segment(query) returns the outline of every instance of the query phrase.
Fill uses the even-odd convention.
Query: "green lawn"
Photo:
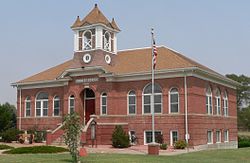
[[[197,152],[179,155],[177,156],[158,156],[138,155],[116,154],[91,154],[87,157],[81,158],[82,162],[87,163],[93,163],[97,162],[112,163],[112,162],[117,163],[137,163],[158,162],[162,162],[167,163],[165,162],[188,163],[225,163],[223,162],[230,163],[241,163],[250,162],[250,148],[240,148],[242,149],[226,150],[214,150]],[[57,163],[61,162],[67,163],[71,162],[71,158],[69,154],[23,154],[15,155],[0,155],[0,163],[44,163],[42,162],[51,163]]]

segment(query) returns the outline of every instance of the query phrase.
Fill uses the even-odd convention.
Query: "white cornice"
[[[72,28],[73,31],[84,30],[88,29],[92,29],[97,26],[102,26],[104,28],[109,30],[113,32],[117,32],[116,33],[120,32],[120,31],[109,27],[104,24],[100,23],[95,24],[89,25],[88,25],[80,27]]]

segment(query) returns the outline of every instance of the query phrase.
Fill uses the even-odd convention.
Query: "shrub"
[[[10,151],[6,151],[3,153],[8,154],[25,154],[32,153],[30,154],[43,153],[54,153],[67,152],[68,150],[64,148],[60,147],[48,146],[35,146],[33,147],[22,147],[9,150]]]
[[[11,149],[15,148],[4,144],[0,144],[0,150]]]
[[[2,140],[5,142],[11,143],[13,141],[17,141],[17,137],[18,139],[17,135],[21,132],[17,129],[15,128],[10,128],[6,130],[0,135],[2,136]]]
[[[187,143],[183,140],[179,140],[177,141],[176,141],[174,146],[176,150],[177,149],[185,149],[187,147]]]
[[[238,148],[250,147],[250,136],[238,136]]]
[[[112,146],[116,148],[125,148],[129,147],[129,137],[125,132],[122,127],[123,126],[116,126],[114,131],[112,135]]]
[[[160,149],[165,150],[167,149],[167,144],[165,143],[161,144],[160,145]]]
[[[34,134],[34,142],[39,143],[41,143],[46,140],[46,131],[37,130],[36,127],[31,128],[33,129],[28,130],[28,132],[26,133],[30,134]]]

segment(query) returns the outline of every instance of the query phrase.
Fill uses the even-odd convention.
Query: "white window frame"
[[[173,137],[173,133],[176,132],[177,132],[177,142],[179,139],[179,135],[178,130],[171,130],[170,133],[170,146],[174,146]]]
[[[206,90],[206,113],[209,115],[213,115],[213,104],[212,95],[212,91],[210,87],[209,86]]]
[[[151,99],[152,93],[150,93],[144,94],[144,91],[147,86],[151,85],[151,83],[148,83],[144,88],[142,92],[142,113],[146,115],[148,115],[152,114],[151,105]],[[160,87],[161,91],[161,93],[154,93],[154,96],[161,95],[161,103],[155,103],[155,102],[154,100],[154,105],[161,104],[161,112],[158,113],[154,112],[154,114],[162,114],[163,110],[163,95],[162,91],[163,93],[161,86],[159,84],[155,83],[155,85],[158,85]],[[149,113],[145,113],[144,110],[145,110],[144,107],[144,96],[148,96],[150,97],[150,101],[149,105],[150,107],[150,111]]]
[[[111,42],[111,36],[110,32],[106,31],[103,36],[103,47],[104,45],[103,49],[107,51],[111,51],[111,44],[112,40]],[[106,36],[105,38],[106,34],[110,35],[109,36],[109,40],[107,42],[106,40]]]
[[[136,115],[137,111],[137,110],[136,103],[137,105],[136,96],[136,92],[134,90],[130,90],[127,95],[127,114],[130,115]],[[130,104],[129,97],[134,97],[135,99],[135,103],[134,104]],[[135,108],[135,113],[130,113],[130,109],[129,108],[130,106],[134,106]],[[134,94],[132,95],[129,93],[134,92]]]
[[[35,117],[48,117],[49,106],[49,102],[48,102],[49,96],[48,94],[48,98],[48,99],[38,99],[37,98],[40,93],[45,93],[49,94],[46,92],[39,92],[36,97],[35,104]],[[37,102],[41,102],[40,103],[41,106],[40,111],[41,109],[40,114],[41,112],[40,116],[38,116],[36,115],[37,111]],[[44,103],[47,102],[47,108],[44,108]],[[44,110],[47,110],[47,115],[44,115]]]
[[[219,115],[217,116],[221,115],[221,95],[219,89],[216,90],[215,103],[216,115]]]
[[[71,112],[71,108],[73,108],[74,113],[75,111],[75,96],[73,94],[69,96],[68,99],[68,114],[72,113]],[[73,102],[74,105],[72,106],[70,105],[70,101],[73,100],[74,100],[74,104]]]
[[[106,92],[102,92],[104,93],[101,93],[100,100],[100,115],[106,115],[107,115],[108,107],[107,109],[108,103],[107,105],[108,99],[107,101],[108,94]],[[106,98],[106,105],[103,105],[102,102],[102,98]],[[102,108],[102,107],[106,107],[106,113],[104,114]],[[105,94],[107,95],[104,95]]]
[[[53,99],[53,116],[55,117],[59,117],[60,116],[60,112],[61,108],[60,110],[61,106],[60,101],[60,97],[56,95],[55,95]],[[59,101],[59,105],[58,109],[59,111],[59,115],[55,115],[54,112],[55,114],[55,108],[56,110],[55,105],[55,101]],[[58,97],[58,99],[55,98]]]
[[[28,96],[27,98],[26,96],[25,103],[25,109],[24,116],[27,117],[31,117],[31,101],[30,96]],[[29,110],[30,111],[30,115],[27,116],[27,110]],[[29,103],[30,107],[30,108],[27,108],[27,103]]]
[[[151,132],[152,134],[152,130],[145,130],[144,133],[144,145],[146,145],[150,144],[146,142],[146,132]],[[160,132],[161,135],[162,133],[162,131],[160,130],[155,130],[155,134],[156,132]],[[156,138],[156,133],[155,136]]]
[[[216,143],[221,143],[221,130],[216,130]]]
[[[179,96],[179,92],[178,88],[174,87],[170,89],[169,92],[169,114],[179,114],[180,110],[180,106],[179,103],[180,105]],[[178,111],[176,112],[172,112],[171,109],[171,103],[172,105],[171,100],[171,95],[175,95],[176,93],[178,96],[178,104],[177,102],[178,106]],[[177,89],[177,92],[170,92],[174,89]],[[175,102],[174,104],[176,104]]]
[[[207,144],[213,144],[213,131],[211,130],[207,130]],[[211,138],[211,142],[208,142],[209,138],[209,133],[211,133],[210,137],[211,136],[211,137],[210,140]]]
[[[91,50],[92,48],[92,32],[89,30],[87,30],[83,32],[82,37],[82,46],[83,50]],[[88,41],[88,38],[86,42],[85,38],[85,34],[89,32],[90,34],[90,38]],[[86,47],[89,47],[89,49],[86,49]]]
[[[228,97],[226,91],[224,94],[223,100],[223,104],[224,116],[227,117],[229,116],[229,111],[228,113],[229,110],[228,103],[229,105],[228,101]]]
[[[224,142],[229,142],[229,130],[227,129],[225,130],[224,131]],[[226,139],[225,140],[225,138],[226,138]]]

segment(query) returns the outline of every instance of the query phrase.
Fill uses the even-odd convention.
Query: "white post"
[[[185,74],[184,78],[184,82],[185,96],[185,135],[186,143],[188,144],[189,137],[188,128],[188,108],[187,104],[188,106],[187,93],[187,79],[185,71],[184,74],[185,72],[184,76]]]
[[[22,99],[21,101],[22,97],[21,94],[22,92],[20,87],[19,90],[19,130],[21,130],[21,119],[22,113],[21,115],[22,111]]]
[[[151,42],[152,50],[152,86],[151,101],[151,105],[152,121],[152,143],[155,143],[155,129],[154,122],[155,124],[154,119],[154,114],[155,110],[154,109],[154,62],[153,57],[154,59],[153,40],[153,28],[152,30],[152,44]]]

